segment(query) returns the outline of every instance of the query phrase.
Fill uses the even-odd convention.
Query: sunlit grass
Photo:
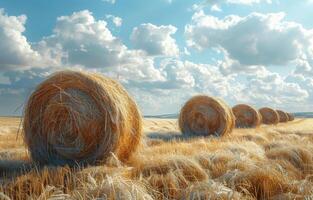
[[[178,130],[176,120],[146,119],[144,129],[146,133],[139,150],[124,164],[112,156],[108,163],[97,166],[77,167],[72,168],[66,167],[38,166],[30,161],[25,150],[21,137],[16,138],[16,131],[19,123],[17,119],[1,118],[0,140],[0,192],[0,199],[6,195],[8,199],[47,199],[51,198],[68,199],[93,199],[97,198],[110,199],[301,199],[313,197],[313,119],[296,119],[295,121],[274,126],[262,126],[256,129],[235,129],[229,136],[222,138],[188,138],[182,137]],[[6,129],[10,125],[10,131],[1,131]]]

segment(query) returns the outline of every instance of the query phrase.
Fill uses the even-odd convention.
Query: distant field
[[[184,138],[178,129],[176,120],[172,114],[158,118],[145,118],[144,127],[145,136],[137,153],[126,163],[122,163],[113,156],[106,164],[81,168],[35,166],[30,160],[23,144],[21,134],[17,134],[20,123],[20,118],[0,117],[0,192],[0,199],[102,199],[313,199],[313,119],[298,118],[291,122],[270,126],[263,125],[256,129],[235,129],[231,135],[221,138]],[[307,113],[301,116],[312,116]]]
[[[144,117],[149,118],[154,118],[169,119],[174,119],[178,118],[178,114],[165,114],[163,115],[148,115]],[[313,118],[313,112],[298,112],[294,113],[291,113],[295,115],[295,117],[300,118]]]

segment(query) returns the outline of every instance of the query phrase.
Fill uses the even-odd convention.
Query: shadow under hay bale
[[[258,127],[261,123],[261,118],[262,118],[260,114],[257,110],[250,106],[245,104],[238,104],[232,108],[233,113],[235,117],[235,124],[237,128],[251,128]]]
[[[141,137],[142,131],[142,120],[138,109],[135,103],[120,84],[111,79],[99,75],[80,72],[68,71],[62,71],[54,74],[38,86],[29,99],[25,109],[23,128],[24,128],[24,140],[34,161],[43,164],[67,165],[82,164],[92,164],[98,161],[104,161],[110,156],[112,151],[120,160],[126,160],[137,147]]]
[[[279,118],[279,114],[273,109],[268,107],[264,107],[260,109],[259,108],[259,112],[261,115],[262,119],[262,123],[271,125],[275,125],[279,123],[280,119]]]
[[[22,175],[28,172],[34,168],[36,167],[35,164],[30,162],[26,160],[9,160],[7,159],[3,160],[4,159],[0,160],[0,176],[1,178],[12,177],[10,178],[17,176]]]
[[[218,136],[222,136],[231,132],[234,127],[235,123],[233,114],[231,110],[222,100],[215,98],[203,95],[199,95],[194,97],[187,101],[180,111],[179,120],[179,127],[184,135],[201,136],[211,136],[209,135]]]
[[[288,122],[289,120],[287,113],[285,113],[285,112],[281,110],[277,110],[277,112],[279,116],[280,121],[279,122],[285,123],[283,122]]]

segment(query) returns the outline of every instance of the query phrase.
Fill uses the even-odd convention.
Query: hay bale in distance
[[[268,107],[264,107],[260,109],[259,110],[260,115],[261,113],[262,119],[262,123],[267,124],[272,124],[274,125],[279,123],[280,119],[279,120],[279,115],[276,110],[273,109]]]
[[[62,71],[52,75],[37,87],[30,97],[25,108],[23,125],[24,131],[24,139],[33,160],[43,164],[52,164],[59,165],[70,164],[92,164],[98,161],[103,161],[110,156],[112,151],[120,160],[126,160],[136,148],[140,140],[142,132],[142,121],[140,113],[135,103],[122,86],[118,83],[111,79],[95,74],[71,71]]]
[[[287,113],[289,121],[293,121],[295,117],[294,116],[292,113]]]
[[[233,113],[235,117],[235,123],[236,127],[241,128],[249,128],[258,127],[261,123],[261,116],[258,111],[251,106],[244,104],[238,104],[232,108]]]
[[[193,97],[185,103],[180,112],[179,119],[179,126],[181,130],[184,135],[199,136],[208,136],[212,135],[217,136],[222,136],[231,132],[234,127],[234,118],[233,114],[231,110],[222,100],[215,98],[203,95]]]
[[[277,112],[279,115],[280,122],[288,122],[289,120],[287,113],[285,113],[285,112],[281,110],[277,110]]]

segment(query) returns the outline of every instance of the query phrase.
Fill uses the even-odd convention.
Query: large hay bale
[[[267,124],[274,124],[274,125],[279,123],[280,119],[279,120],[279,115],[276,111],[276,110],[273,109],[268,107],[264,107],[260,109],[259,110],[260,115],[261,113],[262,119],[262,123]]]
[[[232,108],[233,113],[235,117],[235,123],[236,127],[241,128],[247,128],[258,127],[261,123],[261,116],[259,112],[251,106],[244,104],[238,104]]]
[[[179,126],[181,130],[184,135],[201,136],[207,136],[211,135],[218,136],[222,136],[226,134],[231,132],[234,127],[234,118],[233,114],[231,110],[222,100],[215,98],[203,95],[199,95],[194,97],[187,101],[180,111],[179,122]]]
[[[289,120],[287,113],[285,113],[285,112],[281,110],[277,110],[277,112],[279,116],[280,122],[288,122]]]
[[[135,103],[122,86],[113,80],[99,75],[80,72],[68,71],[63,71],[54,74],[38,86],[29,99],[25,109],[23,126],[24,128],[24,140],[34,161],[44,164],[82,164],[86,163],[90,164],[100,161],[104,161],[113,153],[121,160],[126,160],[136,148],[140,140],[142,131],[142,121],[140,113]]]

